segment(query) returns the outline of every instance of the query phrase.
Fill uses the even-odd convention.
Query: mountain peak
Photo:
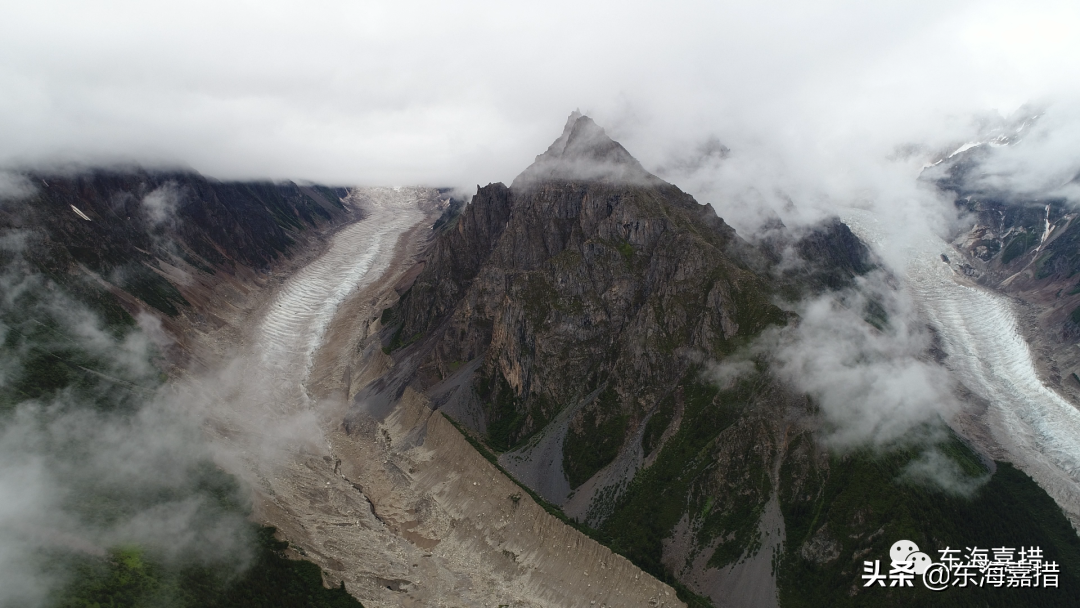
[[[583,181],[600,181],[612,183],[656,184],[664,182],[650,173],[620,144],[609,137],[604,130],[589,117],[575,110],[569,117],[562,133],[543,154],[537,156],[535,162],[514,180],[513,187],[519,187],[543,181],[558,180]]]
[[[562,155],[570,138],[572,132],[579,119],[584,118],[592,122],[589,118],[584,116],[579,110],[574,110],[569,116],[562,133],[543,154],[537,156],[535,161],[539,161],[544,157],[549,157],[554,158]]]

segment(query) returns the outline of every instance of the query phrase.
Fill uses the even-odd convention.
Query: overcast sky
[[[0,165],[27,165],[56,160],[91,162],[118,160],[182,164],[220,178],[288,178],[347,184],[463,186],[510,180],[557,136],[569,112],[580,107],[651,169],[688,163],[703,143],[714,138],[732,150],[740,175],[812,175],[821,188],[858,188],[866,159],[885,159],[904,143],[944,147],[970,136],[979,119],[1012,112],[1025,103],[1070,105],[1080,85],[1080,3],[925,1],[613,2],[421,2],[305,1],[76,2],[3,0],[0,23]],[[696,183],[713,177],[685,177],[691,191]]]

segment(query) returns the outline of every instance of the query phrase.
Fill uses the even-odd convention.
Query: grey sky
[[[567,114],[576,107],[591,115],[651,169],[714,136],[765,174],[813,175],[822,188],[848,187],[860,158],[884,156],[900,142],[940,145],[966,137],[976,113],[1010,112],[1024,102],[1070,102],[1080,81],[1080,10],[1075,3],[927,2],[586,2],[245,2],[5,2],[0,35],[0,164],[34,164],[44,160],[130,160],[184,164],[217,177],[273,177],[344,183],[459,185],[510,180],[557,136]]]

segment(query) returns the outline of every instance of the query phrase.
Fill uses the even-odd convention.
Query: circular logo
[[[913,542],[909,540],[901,540],[894,543],[890,549],[890,558],[893,563],[899,563],[906,562],[909,555],[919,551],[918,546]]]
[[[923,575],[928,570],[932,563],[931,558],[926,553],[920,552],[913,552],[907,558],[906,562],[914,564],[914,573],[917,575]]]

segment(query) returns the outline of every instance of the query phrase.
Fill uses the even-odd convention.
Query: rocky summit
[[[381,342],[395,365],[382,381],[355,397],[360,409],[408,386],[427,394],[432,406],[456,422],[482,449],[494,451],[503,470],[558,508],[587,533],[679,590],[681,599],[693,605],[861,605],[867,598],[858,582],[859,556],[885,552],[897,533],[937,545],[942,538],[983,538],[993,527],[1057,540],[1075,558],[1075,538],[1060,510],[1030,479],[1003,463],[977,498],[949,495],[898,481],[922,448],[831,450],[820,442],[817,404],[777,376],[760,337],[798,325],[794,302],[814,295],[858,291],[860,275],[886,271],[846,225],[835,219],[796,232],[779,225],[767,235],[747,242],[707,206],[649,172],[591,119],[574,112],[557,140],[508,186],[494,183],[479,189],[468,206],[443,221],[413,283],[401,285],[401,300],[383,312]],[[947,451],[973,476],[987,474],[986,460],[940,422]],[[1027,515],[1001,512],[1001,504],[1027,504],[1020,511],[1052,514],[1035,532]],[[872,300],[865,314],[866,322],[882,329],[888,324]],[[906,595],[878,594],[886,605],[904,605]],[[728,377],[714,372],[727,361],[741,371]],[[928,524],[921,512],[941,519]]]
[[[768,301],[768,284],[738,261],[737,249],[746,244],[709,208],[648,173],[587,117],[572,116],[562,137],[508,188],[498,183],[480,189],[471,204],[438,242],[421,274],[394,312],[401,320],[394,346],[431,334],[431,354],[419,373],[433,382],[450,376],[457,368],[479,360],[471,396],[462,395],[448,408],[474,423],[500,451],[512,448],[543,428],[568,406],[573,409],[569,442],[584,449],[568,452],[565,461],[571,488],[575,488],[613,460],[630,428],[640,426],[688,369],[693,353],[727,353],[771,323],[784,323],[784,313]]]

